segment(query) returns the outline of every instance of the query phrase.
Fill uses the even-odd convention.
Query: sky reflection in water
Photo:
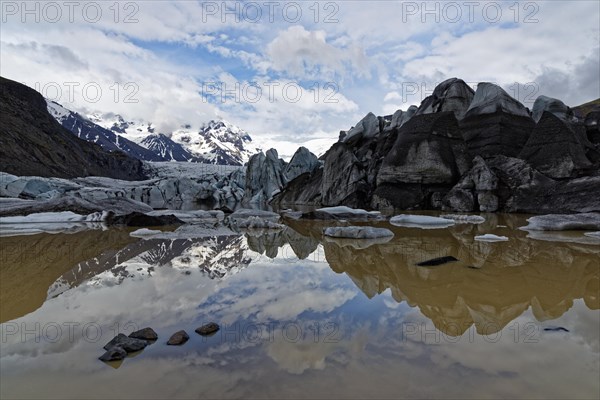
[[[2,257],[1,301],[2,339],[1,353],[2,397],[96,398],[299,397],[345,397],[598,398],[600,394],[600,286],[599,245],[533,239],[515,228],[523,221],[510,215],[499,221],[494,216],[483,225],[461,225],[436,231],[391,227],[396,238],[386,243],[365,243],[321,240],[319,224],[293,222],[284,232],[169,240],[136,240],[124,230],[95,231],[1,239]],[[147,326],[155,328],[160,339],[138,354],[109,365],[98,361],[103,346],[117,331],[126,332]],[[208,321],[217,321],[223,329],[210,338],[201,338],[193,330]],[[181,348],[164,345],[170,334],[182,328],[192,339]],[[510,242],[496,243],[475,242],[472,237],[483,232],[510,236]],[[460,261],[435,267],[417,267],[417,262],[449,255]],[[569,332],[544,330],[565,327]]]

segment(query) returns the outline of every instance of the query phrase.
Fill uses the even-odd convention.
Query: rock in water
[[[219,325],[213,322],[204,325],[196,329],[195,332],[203,336],[206,336],[216,332],[220,329]]]
[[[552,178],[566,178],[575,177],[594,166],[586,156],[586,150],[579,140],[574,131],[564,122],[549,112],[544,112],[525,145],[519,156],[539,171]]]
[[[446,257],[441,257],[432,259],[418,263],[417,262],[417,266],[436,266],[452,262],[455,262],[459,260],[452,256],[444,256]]]
[[[575,116],[572,110],[560,100],[541,95],[535,101],[532,110],[532,118],[537,124],[541,119],[544,112],[548,112],[552,114],[559,119],[564,122],[572,122]]]
[[[129,337],[121,333],[115,337],[108,343],[104,347],[105,350],[109,350],[115,347],[121,348],[128,353],[137,351],[141,350],[149,344],[144,340]]]
[[[169,339],[167,343],[167,345],[182,345],[188,341],[189,339],[189,335],[183,330],[182,330],[173,334]]]
[[[126,351],[122,348],[118,346],[113,346],[108,350],[100,357],[99,358],[100,360],[106,362],[120,360],[124,359],[127,355],[127,351]]]
[[[485,158],[497,155],[516,157],[524,146],[535,124],[528,111],[521,103],[511,97],[501,88],[490,83],[480,83],[471,104],[460,125],[465,140],[472,155],[479,155]]]
[[[157,334],[152,328],[148,327],[137,331],[132,332],[129,336],[131,338],[141,339],[149,341],[155,340],[159,339]]]
[[[463,80],[456,78],[450,78],[436,86],[431,96],[424,99],[415,115],[450,111],[454,112],[457,119],[462,119],[469,108],[474,96],[474,92]]]

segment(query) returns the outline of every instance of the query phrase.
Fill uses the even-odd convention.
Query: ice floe
[[[454,225],[455,221],[451,219],[436,217],[420,215],[396,215],[389,220],[392,225],[403,227],[412,227],[424,229],[436,229],[445,228]]]
[[[492,242],[509,241],[508,237],[495,235],[493,234],[485,234],[483,235],[479,235],[474,238],[477,241]]]

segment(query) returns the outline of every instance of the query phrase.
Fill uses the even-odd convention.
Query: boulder
[[[180,330],[172,335],[167,342],[167,345],[182,345],[188,341],[189,340],[189,336],[184,330]]]
[[[211,335],[212,334],[216,332],[220,329],[219,325],[213,322],[210,322],[196,329],[195,332],[203,336]]]
[[[115,337],[108,343],[103,347],[106,350],[110,350],[116,347],[125,350],[127,353],[134,352],[144,349],[148,344],[148,342],[144,340],[129,337],[121,333]]]
[[[114,346],[108,350],[100,357],[98,358],[102,361],[107,362],[113,361],[122,360],[127,356],[127,350],[126,352],[123,348],[116,346]]]
[[[450,111],[454,113],[457,119],[462,119],[469,108],[475,93],[463,80],[456,78],[450,78],[436,86],[431,96],[424,99],[415,115],[421,115],[425,114]]]
[[[158,335],[152,328],[148,327],[137,331],[132,332],[129,336],[130,338],[141,339],[149,341],[158,340]]]

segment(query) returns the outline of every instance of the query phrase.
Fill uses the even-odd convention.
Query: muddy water
[[[517,228],[525,224],[522,216],[487,216],[486,223],[431,230],[390,227],[396,235],[389,241],[334,241],[321,238],[322,223],[291,222],[284,232],[190,238],[137,240],[120,230],[0,238],[2,252],[0,314],[2,332],[0,356],[1,398],[237,398],[241,397],[310,398],[599,398],[600,390],[600,244],[578,232],[530,236]],[[118,363],[105,364],[98,360],[104,344],[117,334],[148,326],[159,333],[159,341]],[[169,335],[184,328],[192,339],[180,348],[164,345]],[[222,329],[212,337],[202,338],[193,329],[208,321],[220,322]],[[475,234],[492,233],[509,237],[509,242],[489,243],[474,241]],[[432,267],[419,267],[416,263],[450,255],[458,261]]]

